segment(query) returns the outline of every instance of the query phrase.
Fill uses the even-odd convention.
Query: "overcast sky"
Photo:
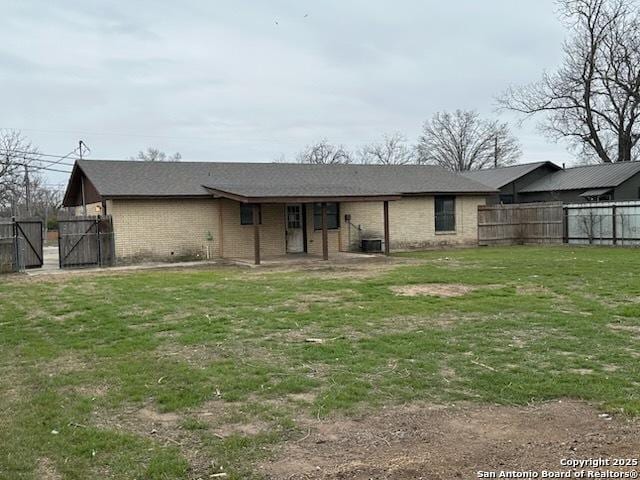
[[[83,138],[95,158],[126,158],[151,145],[170,153],[179,151],[185,160],[232,161],[271,161],[282,158],[293,161],[299,149],[321,137],[354,149],[389,132],[401,131],[415,142],[424,120],[439,110],[477,109],[484,115],[510,121],[523,146],[523,161],[550,160],[571,163],[573,159],[562,144],[554,144],[537,133],[534,121],[519,128],[510,116],[496,114],[494,97],[510,85],[537,80],[544,69],[551,70],[559,63],[564,32],[554,14],[554,0],[419,0],[217,1],[125,1],[57,0],[53,2],[30,0],[0,0],[2,15],[0,34],[0,128],[19,128],[45,153],[66,154]],[[50,183],[66,182],[65,174],[49,174]]]

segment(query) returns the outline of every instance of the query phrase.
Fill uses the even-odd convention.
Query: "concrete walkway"
[[[43,248],[43,265],[40,269],[30,270],[29,273],[39,272],[42,273],[48,273],[61,270],[59,268],[59,255],[58,246],[47,246]]]

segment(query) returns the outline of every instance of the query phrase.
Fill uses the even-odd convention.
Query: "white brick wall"
[[[435,232],[434,196],[407,197],[397,201],[389,202],[389,214],[391,249],[396,251],[450,245],[472,245],[477,243],[477,206],[485,204],[485,196],[456,196],[456,230],[454,234],[441,234]],[[343,223],[341,245],[342,250],[358,248],[358,234],[356,229],[352,228],[349,235],[348,226],[344,220],[344,214],[351,214],[351,223],[355,226],[361,225],[363,237],[384,238],[383,213],[383,202],[342,203],[341,214]]]
[[[107,213],[112,215],[115,235],[116,255],[121,259],[161,259],[198,255],[204,259],[208,247],[212,257],[252,258],[254,253],[253,225],[240,225],[240,203],[225,199],[188,199],[176,200],[155,199],[151,200],[108,200]],[[395,251],[449,245],[472,245],[477,243],[477,206],[485,204],[485,196],[456,196],[456,232],[452,234],[435,234],[434,197],[406,197],[398,201],[389,202],[391,249]],[[383,237],[383,202],[347,202],[340,205],[340,229],[328,231],[329,254],[357,249],[359,240],[357,230],[349,227],[344,218],[345,214],[351,215],[351,223],[362,227],[363,236]],[[285,205],[262,205],[261,252],[263,257],[284,255],[286,251]],[[308,254],[322,255],[322,232],[313,228],[313,204],[307,204],[307,242]],[[209,233],[213,239],[207,240]]]
[[[229,258],[254,258],[254,225],[240,225],[240,203],[232,200],[220,199],[222,210],[222,233],[223,243],[222,256]],[[272,205],[264,204],[262,208],[262,224],[260,228],[261,256],[273,256],[284,255],[286,251],[285,222],[285,214],[284,205]]]
[[[119,259],[168,259],[172,257],[181,257],[198,255],[202,258],[206,257],[207,245],[213,257],[219,256],[219,244],[218,225],[219,221],[218,200],[210,199],[154,199],[150,200],[111,200],[107,202],[107,213],[112,216],[114,228],[116,255]],[[206,239],[209,233],[213,238],[212,242]]]

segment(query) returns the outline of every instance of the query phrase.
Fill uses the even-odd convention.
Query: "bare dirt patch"
[[[422,295],[441,297],[456,297],[465,295],[477,289],[478,287],[460,284],[423,284],[399,286],[394,286],[389,288],[397,295],[402,296],[424,296]]]
[[[303,273],[305,278],[355,279],[362,279],[375,278],[404,265],[423,265],[428,262],[422,259],[397,257],[369,256],[331,259],[329,263],[319,262],[305,262],[289,264],[284,263],[279,265],[264,265],[259,269],[251,270],[250,275],[259,277],[273,273]]]
[[[413,405],[389,409],[378,415],[353,419],[336,419],[309,423],[308,432],[302,439],[288,443],[278,457],[259,465],[259,470],[271,479],[419,479],[448,480],[454,478],[475,478],[476,470],[524,470],[559,469],[560,458],[623,457],[636,454],[640,448],[639,422],[616,417],[612,419],[602,418],[594,407],[578,401],[557,401],[530,407],[512,407],[496,406],[452,408],[423,405]]]
[[[62,480],[62,476],[57,471],[53,462],[49,458],[43,457],[38,460],[37,465],[36,471],[37,475],[40,480]]]
[[[254,436],[269,430],[270,426],[264,422],[256,421],[254,422],[235,424],[226,424],[215,429],[215,435],[219,437],[224,438],[234,435],[247,436]]]

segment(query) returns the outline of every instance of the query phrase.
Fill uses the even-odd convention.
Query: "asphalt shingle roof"
[[[212,194],[205,187],[248,197],[303,196],[358,196],[424,193],[492,193],[494,189],[475,181],[434,166],[334,165],[315,165],[268,163],[163,162],[80,160],[76,163],[103,197],[134,196],[207,196]]]
[[[560,170],[533,183],[522,189],[521,192],[535,192],[568,190],[593,189],[611,187],[616,187],[634,175],[640,172],[640,162],[618,162],[588,166],[568,168],[564,170]]]
[[[544,162],[538,162],[516,165],[505,167],[470,171],[462,173],[465,177],[482,183],[491,187],[498,189],[518,179],[536,169],[547,164],[559,168],[554,163],[542,161]]]

